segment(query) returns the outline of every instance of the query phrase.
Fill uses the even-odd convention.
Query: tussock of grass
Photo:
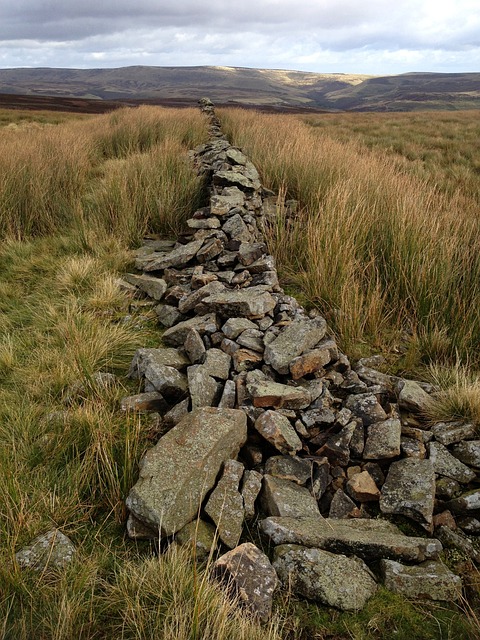
[[[440,193],[424,176],[420,178],[400,169],[387,153],[369,150],[355,141],[338,141],[318,126],[314,127],[295,116],[266,115],[238,110],[224,110],[221,114],[223,124],[234,143],[244,148],[260,169],[266,186],[277,190],[283,187],[288,197],[299,199],[301,210],[293,221],[280,220],[270,233],[270,246],[278,261],[283,280],[296,286],[311,304],[319,306],[349,353],[354,353],[358,344],[366,342],[376,349],[388,349],[392,341],[408,334],[416,338],[420,361],[438,360],[455,361],[458,354],[475,365],[479,364],[477,347],[480,337],[480,220],[471,213],[479,207],[474,203],[464,206],[470,192]]]

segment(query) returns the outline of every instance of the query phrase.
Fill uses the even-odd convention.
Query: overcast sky
[[[207,65],[292,69],[311,71],[380,74],[394,74],[412,71],[480,71],[480,0],[88,0],[0,0],[0,68],[41,66],[90,68],[136,65],[178,66]]]

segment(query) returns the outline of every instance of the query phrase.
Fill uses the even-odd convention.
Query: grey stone
[[[136,412],[140,413],[145,412],[158,412],[163,413],[168,409],[168,405],[160,392],[149,392],[126,397],[121,400],[121,410],[127,412]]]
[[[366,519],[342,519],[318,518],[300,519],[293,517],[270,517],[260,522],[260,530],[266,534],[275,545],[284,544],[299,544],[305,546],[325,549],[335,553],[354,554],[367,561],[383,558],[415,563],[437,558],[443,547],[438,540],[404,535],[396,526],[384,520]]]
[[[399,378],[382,373],[374,369],[358,363],[354,369],[361,380],[369,386],[380,386],[389,396],[393,396],[395,387],[399,380]]]
[[[194,557],[197,561],[204,561],[209,558],[216,545],[216,531],[213,525],[200,519],[189,523],[176,533],[175,538],[175,543],[180,546],[187,547],[192,549]]]
[[[247,267],[260,259],[265,253],[267,249],[266,245],[262,242],[260,243],[242,242],[239,248],[238,253],[238,258],[239,262],[242,266]]]
[[[237,317],[256,318],[261,317],[271,312],[275,306],[275,301],[271,294],[262,287],[250,287],[246,289],[234,290],[227,290],[222,293],[211,294],[203,300],[204,307],[209,311],[217,312],[224,317]]]
[[[288,419],[278,412],[270,410],[266,410],[255,422],[255,427],[257,431],[281,453],[295,453],[302,448],[302,444],[295,430]]]
[[[214,333],[217,329],[216,318],[215,314],[211,313],[201,316],[197,316],[179,323],[165,331],[162,337],[164,344],[171,346],[178,346],[183,345],[189,330],[193,328],[197,330],[201,335]]]
[[[391,560],[383,559],[380,562],[380,568],[385,587],[389,590],[409,598],[450,602],[459,600],[462,595],[462,580],[452,572],[440,561],[428,561],[416,566],[407,566]]]
[[[126,501],[127,506],[137,518],[151,527],[159,530],[162,537],[172,535],[194,519],[204,498],[213,486],[220,470],[226,460],[236,457],[247,436],[246,417],[243,411],[230,409],[200,408],[185,416],[179,423],[160,439],[156,445],[146,452],[140,463],[140,472],[138,481],[132,489]]]
[[[467,492],[455,499],[448,503],[447,502],[446,508],[447,508],[455,513],[463,514],[472,511],[480,510],[480,489],[474,489],[474,490]]]
[[[185,399],[173,406],[163,417],[163,425],[168,428],[172,427],[179,423],[182,418],[188,413],[190,405],[190,399],[186,397]]]
[[[247,329],[241,333],[237,339],[237,343],[242,346],[248,349],[262,353],[264,352],[263,332],[257,329]]]
[[[229,237],[233,238],[242,242],[248,242],[252,240],[252,236],[242,218],[239,214],[236,214],[231,217],[223,224],[222,229]]]
[[[326,322],[321,316],[313,319],[302,319],[293,322],[289,325],[271,342],[265,348],[264,358],[266,363],[271,365],[278,373],[285,375],[289,373],[289,367],[292,360],[301,355],[306,351],[312,349],[325,335],[327,328]]]
[[[340,519],[350,518],[354,516],[356,511],[358,511],[358,507],[342,489],[337,489],[334,494],[329,509],[329,518]]]
[[[327,441],[316,453],[316,455],[327,457],[330,463],[335,464],[339,464],[345,466],[349,463],[350,457],[350,450],[349,446],[354,432],[356,428],[356,422],[351,422],[338,433],[331,436]]]
[[[48,568],[61,569],[71,562],[76,551],[75,547],[70,539],[58,529],[54,529],[44,534],[38,536],[26,547],[22,549],[15,554],[16,561],[21,568],[30,568],[38,571],[42,571]]]
[[[311,397],[308,391],[300,387],[296,387],[273,382],[267,380],[256,383],[247,384],[248,391],[253,400],[254,407],[265,407],[293,409],[300,409],[305,408],[311,403]]]
[[[426,449],[425,445],[421,441],[411,438],[407,438],[401,437],[401,453],[406,457],[420,459],[426,459]]]
[[[264,622],[268,621],[271,615],[273,594],[278,584],[277,575],[267,556],[251,543],[247,542],[220,557],[213,565],[213,575],[225,582],[246,609],[254,616]]]
[[[436,440],[445,446],[475,437],[476,433],[476,428],[474,424],[466,423],[468,424],[456,422],[454,423],[439,423],[433,426],[431,430]]]
[[[215,280],[197,289],[181,298],[178,305],[178,308],[181,313],[185,314],[193,310],[197,304],[210,294],[220,292],[225,290],[225,285]]]
[[[381,459],[392,458],[400,455],[401,431],[401,424],[399,419],[388,419],[381,422],[375,422],[368,427],[367,437],[363,454],[363,458],[367,460],[372,459]]]
[[[196,253],[196,258],[199,263],[206,263],[212,260],[219,255],[220,255],[224,248],[224,244],[220,238],[208,238],[204,243],[201,249]]]
[[[219,408],[235,408],[236,400],[236,386],[234,380],[226,380],[224,388],[220,399],[218,405]]]
[[[244,516],[243,498],[239,491],[239,484],[244,472],[243,464],[234,460],[228,460],[225,463],[222,475],[205,506],[205,511],[215,523],[220,539],[227,547],[232,548],[238,544],[242,531]]]
[[[213,174],[213,184],[216,186],[235,186],[244,191],[250,192],[260,188],[260,181],[257,179],[252,179],[237,171],[231,170],[233,171],[218,171]],[[214,208],[211,213],[215,213]],[[212,196],[211,207],[213,198]]]
[[[151,384],[153,388],[164,396],[168,400],[174,402],[182,399],[188,390],[187,379],[186,375],[182,373],[175,368],[170,366],[160,364],[155,361],[150,361],[145,371],[145,379]]]
[[[312,471],[312,478],[309,484],[309,488],[314,497],[318,500],[323,496],[331,480],[330,471],[330,465],[326,457],[320,457],[313,460]]]
[[[221,224],[218,218],[212,217],[208,217],[206,218],[202,218],[198,219],[194,218],[187,219],[187,226],[192,229],[216,229],[220,228]]]
[[[306,352],[302,355],[295,358],[290,362],[289,366],[290,372],[294,380],[299,379],[309,374],[315,373],[322,370],[324,366],[330,362],[331,358],[330,350],[326,348],[322,349],[317,348]]]
[[[432,404],[432,399],[430,395],[424,391],[418,383],[414,381],[401,379],[397,384],[398,403],[401,409],[418,413],[423,413],[428,411]]]
[[[446,548],[450,548],[457,549],[471,559],[476,563],[480,563],[480,552],[473,543],[462,531],[458,529],[455,531],[446,526],[439,526],[436,530],[436,534],[438,538],[444,546]]]
[[[374,423],[387,420],[387,415],[374,394],[369,393],[365,394],[349,395],[346,400],[345,405],[354,415],[362,419],[364,425],[368,426]]]
[[[432,462],[428,460],[419,460],[408,458],[392,463],[381,492],[380,505],[381,512],[385,514],[398,514],[406,516],[418,522],[428,530],[431,529],[434,504],[435,488],[435,474]]]
[[[312,479],[312,461],[303,459],[293,455],[286,455],[282,456],[271,456],[267,461],[265,465],[265,473],[276,477],[292,481],[302,486],[306,485],[308,481]]]
[[[429,457],[437,474],[449,477],[461,483],[467,484],[476,478],[475,472],[461,462],[455,457],[439,442],[430,442],[428,445]]]
[[[226,152],[226,156],[227,160],[231,162],[232,164],[245,165],[247,161],[247,157],[239,150],[233,147],[229,147]]]
[[[204,241],[202,240],[195,240],[185,245],[180,245],[171,251],[156,256],[153,254],[147,258],[151,258],[145,261],[141,268],[147,272],[163,270],[167,268],[174,267],[178,268],[184,266],[192,259],[193,259],[202,246]]]
[[[216,216],[222,216],[226,214],[234,208],[243,206],[245,199],[245,195],[238,187],[230,190],[229,195],[211,195],[210,204],[211,213]]]
[[[173,306],[164,304],[159,304],[161,305],[156,306],[154,310],[157,315],[159,323],[164,327],[169,328],[182,321],[185,320],[185,316],[179,312],[177,308]]]
[[[153,364],[172,367],[180,370],[184,369],[189,363],[188,359],[181,352],[176,349],[170,348],[166,349],[140,348],[136,352],[131,363],[128,374],[130,378],[138,379],[143,377],[149,365]]]
[[[234,340],[244,331],[248,329],[256,329],[257,325],[252,321],[245,318],[229,318],[222,327],[222,331],[228,339]]]
[[[261,494],[261,502],[263,511],[268,515],[277,516],[289,516],[293,518],[321,518],[317,503],[316,501],[307,489],[298,485],[297,483],[267,475],[263,476],[263,486]]]
[[[377,585],[371,572],[361,559],[333,553],[323,550],[287,544],[276,547],[273,565],[282,583],[294,594],[346,611],[357,611],[362,609],[368,600],[376,591]]]
[[[149,527],[139,520],[131,513],[130,513],[127,519],[126,528],[129,538],[136,540],[158,540],[158,530],[153,529]]]
[[[129,283],[136,286],[150,297],[156,300],[161,300],[168,287],[167,283],[163,279],[150,276],[144,274],[140,275],[132,274],[125,274],[124,277]]]
[[[215,378],[222,380],[227,380],[229,376],[231,361],[231,356],[219,349],[211,348],[207,352],[204,364],[204,367],[208,374]]]
[[[192,364],[200,364],[204,361],[206,353],[206,349],[203,341],[198,331],[192,328],[188,332],[185,339],[184,346],[185,351]]]
[[[480,440],[473,440],[471,441],[466,441],[456,444],[451,451],[454,456],[463,463],[476,468],[480,468]]]
[[[192,404],[192,410],[201,407],[214,406],[219,399],[220,389],[218,382],[210,375],[204,365],[193,365],[187,369],[188,383]]]
[[[255,502],[261,490],[262,484],[262,474],[254,470],[245,470],[242,483],[241,492],[243,498],[245,518],[250,519],[255,516]]]
[[[480,536],[480,519],[470,516],[465,517],[460,517],[457,521],[458,526],[462,529],[463,532],[469,535]]]

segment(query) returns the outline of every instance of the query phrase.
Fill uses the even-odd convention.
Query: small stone
[[[234,352],[232,357],[233,359],[233,367],[235,371],[240,372],[247,371],[254,368],[260,364],[263,360],[262,355],[258,352],[243,348],[237,348]],[[222,350],[223,346],[224,341],[222,343]]]
[[[186,314],[195,309],[196,306],[206,297],[211,294],[224,291],[226,286],[216,280],[205,285],[186,294],[179,300],[178,309],[182,314]]]
[[[301,387],[295,387],[269,381],[260,381],[260,382],[247,385],[247,389],[253,400],[254,407],[266,407],[294,409],[301,409],[307,407],[311,401],[310,393]]]
[[[258,243],[242,242],[239,249],[238,254],[238,259],[240,263],[244,266],[249,266],[263,256],[267,249],[266,245],[263,243]]]
[[[254,616],[266,623],[271,615],[273,594],[278,584],[277,575],[267,556],[251,543],[244,543],[221,557],[213,564],[213,574],[227,584],[246,609]]]
[[[432,442],[428,444],[429,457],[437,474],[449,477],[461,483],[467,484],[476,478],[475,472],[461,462],[448,451],[443,445],[438,442]]]
[[[252,240],[252,236],[242,218],[238,213],[232,216],[223,224],[222,229],[229,237],[242,242],[249,242]]]
[[[281,453],[295,453],[302,448],[302,444],[289,420],[285,417],[276,411],[268,410],[263,413],[255,422],[255,427],[257,431]]]
[[[329,512],[329,518],[341,519],[354,517],[358,516],[359,511],[357,505],[345,493],[341,488],[336,490],[331,502]]]
[[[381,422],[387,420],[387,416],[384,410],[378,401],[375,395],[368,393],[370,394],[363,394],[349,395],[345,403],[345,407],[349,409],[356,416],[362,419],[364,425],[367,426],[377,422]]]
[[[480,534],[480,521],[477,517],[467,516],[466,517],[462,517],[458,519],[458,525],[462,530],[462,531],[468,535],[479,536]]]
[[[173,406],[163,417],[163,425],[167,428],[171,428],[179,423],[184,416],[189,412],[190,404],[190,398],[185,398],[185,399]]]
[[[400,420],[396,419],[388,419],[381,422],[375,422],[369,426],[363,454],[363,458],[367,460],[372,459],[384,459],[396,457],[400,454],[401,426]]]
[[[178,323],[165,331],[162,337],[163,343],[169,346],[179,346],[183,345],[190,329],[196,329],[201,335],[214,333],[217,330],[216,317],[214,313],[202,316],[198,316]]]
[[[315,454],[319,456],[326,456],[331,464],[339,464],[344,466],[348,465],[350,458],[350,452],[349,445],[357,424],[355,422],[351,422],[337,434],[330,437],[327,441]]]
[[[273,477],[266,474],[263,478],[263,488],[261,494],[261,502],[263,511],[268,515],[279,516],[289,516],[295,518],[310,518],[314,517],[321,518],[317,503],[308,490],[291,481]]]
[[[435,474],[432,462],[428,460],[417,460],[410,457],[391,464],[387,477],[381,491],[380,504],[381,512],[385,514],[398,514],[406,516],[418,522],[427,530],[431,529],[433,513],[435,492]]]
[[[416,566],[406,566],[391,560],[381,559],[380,567],[385,587],[389,590],[409,598],[450,602],[459,600],[462,595],[462,582],[460,577],[451,572],[444,564],[438,561],[428,561]]]
[[[185,320],[185,316],[179,312],[176,307],[164,304],[159,304],[161,305],[156,306],[154,310],[157,315],[159,323],[164,327],[169,328],[182,321]]]
[[[406,457],[420,459],[426,459],[426,448],[424,444],[420,441],[412,438],[408,438],[402,437],[400,446],[401,452]]]
[[[271,456],[267,461],[265,467],[265,473],[276,477],[292,481],[302,486],[306,485],[308,481],[312,479],[312,462],[293,455],[285,456]]]
[[[263,333],[257,329],[248,329],[243,331],[237,339],[238,344],[248,349],[262,353],[264,350]]]
[[[206,241],[205,241],[201,249],[197,252],[196,257],[199,263],[205,263],[211,260],[217,256],[223,251],[224,245],[222,241],[218,238],[212,238]]]
[[[331,355],[329,349],[315,349],[293,359],[289,366],[290,372],[294,380],[297,380],[305,376],[322,370],[324,366],[328,364],[331,359]]]
[[[201,518],[189,523],[176,533],[175,538],[175,542],[177,545],[191,548],[195,559],[200,562],[207,560],[215,547],[216,542],[216,529],[211,523],[204,522]]]
[[[187,226],[192,229],[216,229],[220,228],[221,224],[218,218],[210,217],[199,219],[191,218],[187,220]]]
[[[175,402],[183,398],[188,390],[187,377],[175,368],[165,365],[160,364],[156,361],[152,360],[147,366],[145,372],[145,378],[155,390],[162,394],[168,401]]]
[[[218,534],[221,540],[227,547],[232,548],[236,547],[239,541],[242,531],[244,516],[243,498],[238,489],[244,470],[243,464],[234,460],[229,460],[225,462],[223,474],[212,493],[205,507],[205,511],[213,521],[217,528]]]
[[[318,500],[323,496],[331,480],[330,471],[330,465],[326,457],[313,459],[312,472],[312,476],[309,488],[313,496]]]
[[[400,408],[416,413],[424,413],[428,411],[432,404],[432,399],[430,395],[426,393],[418,383],[414,381],[401,379],[397,384],[398,401]]]
[[[71,562],[76,551],[72,541],[58,529],[54,529],[44,534],[38,536],[26,547],[19,551],[15,555],[18,565],[22,568],[29,568],[39,571],[43,571],[48,568],[60,569],[63,568]]]
[[[347,481],[347,491],[353,498],[359,502],[365,502],[378,501],[380,497],[380,492],[373,479],[367,471],[363,471],[363,472],[356,474]]]
[[[245,470],[242,483],[241,492],[243,498],[245,518],[250,519],[255,516],[255,502],[261,490],[263,477],[262,474],[254,470]]]
[[[163,413],[168,409],[168,405],[162,395],[157,392],[149,392],[126,397],[121,400],[121,410],[127,412],[156,412]]]
[[[480,489],[475,489],[471,491],[464,494],[448,503],[447,503],[446,507],[455,513],[463,514],[471,511],[475,511],[480,510]]]
[[[443,500],[450,500],[458,496],[462,493],[462,488],[459,482],[451,478],[445,477],[438,477],[436,481],[436,497]]]

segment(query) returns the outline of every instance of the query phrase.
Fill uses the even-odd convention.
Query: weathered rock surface
[[[140,473],[138,481],[131,491],[126,501],[127,506],[137,519],[159,530],[162,536],[170,536],[194,519],[206,494],[213,486],[222,465],[225,461],[236,456],[246,439],[246,416],[242,411],[236,410],[209,408],[201,408],[191,413],[160,439],[156,446],[147,451],[140,463]]]
[[[358,558],[328,552],[323,550],[288,544],[275,547],[273,565],[281,581],[292,593],[342,610],[355,611],[362,609],[368,600],[376,591],[377,585],[372,574],[363,561]]]
[[[274,309],[276,303],[272,295],[261,287],[251,287],[247,290],[225,290],[225,292],[218,292],[210,295],[203,299],[202,303],[205,310],[215,312],[224,317],[235,317],[258,318],[268,314]]]
[[[362,519],[349,520],[324,518],[310,518],[298,519],[294,517],[269,517],[260,522],[260,528],[276,545],[285,544],[299,544],[305,546],[324,549],[332,552],[356,555],[367,561],[384,558],[408,562],[421,562],[425,560],[437,558],[442,546],[438,540],[407,536],[401,533],[399,529],[387,521]]]
[[[278,584],[277,575],[267,556],[251,543],[244,543],[219,558],[213,566],[213,574],[227,584],[241,602],[251,613],[262,621],[267,621],[271,615],[273,594]]]
[[[441,561],[428,561],[416,566],[407,566],[391,560],[381,559],[380,565],[383,581],[386,588],[393,592],[401,594],[409,598],[416,598],[451,602],[459,600],[462,595],[462,582],[460,577],[451,572]]]
[[[189,523],[176,533],[175,538],[175,542],[180,546],[186,546],[192,549],[194,553],[194,557],[199,561],[203,561],[209,558],[212,551],[215,547],[216,531],[215,527],[211,524],[199,519]]]
[[[375,422],[368,427],[367,437],[363,454],[363,458],[375,460],[397,457],[400,453],[401,439],[401,424],[400,420],[392,418],[381,422]]]
[[[259,416],[255,422],[255,427],[259,433],[281,453],[295,453],[301,449],[302,445],[301,441],[290,422],[285,416],[275,411],[267,410]]]
[[[234,548],[238,544],[242,531],[244,516],[244,503],[243,498],[239,491],[239,485],[244,472],[244,467],[242,463],[234,460],[229,460],[225,462],[223,474],[212,493],[205,506],[205,510],[217,527],[218,534],[222,542],[229,548]]]
[[[400,380],[397,385],[398,399],[399,406],[402,408],[412,412],[421,413],[427,412],[433,402],[431,396],[424,391],[417,382],[410,380]]]
[[[38,571],[42,571],[48,568],[55,569],[61,569],[71,562],[75,553],[75,547],[70,539],[58,529],[54,529],[44,534],[38,536],[26,547],[16,553],[15,557],[18,564],[21,568],[30,568]]]
[[[428,444],[429,454],[429,458],[437,474],[449,477],[461,483],[467,484],[476,478],[476,473],[450,453],[447,448],[438,442],[432,442]]]
[[[263,511],[268,515],[277,516],[284,516],[294,518],[321,518],[320,512],[316,501],[307,489],[298,485],[297,483],[272,476],[266,474],[263,478],[263,488],[261,494],[261,502]]]
[[[325,335],[327,328],[326,321],[321,317],[311,319],[303,319],[293,322],[284,329],[275,340],[268,344],[265,348],[264,358],[266,363],[271,365],[275,370],[282,374],[288,374],[291,361],[296,357],[301,355],[306,351],[313,348]]]

